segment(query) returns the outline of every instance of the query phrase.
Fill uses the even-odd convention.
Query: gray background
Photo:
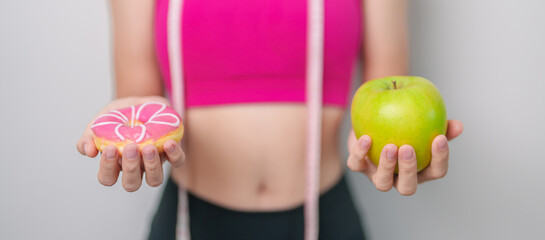
[[[403,197],[392,191],[386,193],[378,192],[363,175],[350,174],[355,195],[364,217],[369,236],[373,239],[535,239],[545,237],[545,159],[544,155],[545,91],[545,25],[545,1],[481,0],[420,0],[411,2],[411,73],[432,79],[442,91],[450,117],[463,120],[466,132],[458,139],[451,142],[451,163],[448,176],[441,180],[422,184],[414,197]],[[135,193],[125,193],[119,185],[109,188],[101,186],[95,179],[99,161],[79,156],[75,148],[75,143],[87,122],[111,98],[112,80],[109,15],[106,1],[40,0],[0,1],[0,108],[0,239],[143,239],[161,190],[145,186]]]

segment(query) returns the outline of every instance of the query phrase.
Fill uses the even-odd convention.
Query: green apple
[[[360,86],[353,99],[351,111],[351,117],[353,128],[358,139],[363,135],[371,136],[372,144],[367,155],[374,164],[378,166],[381,152],[385,145],[392,143],[399,147],[406,144],[411,146],[415,149],[418,172],[428,166],[431,160],[431,146],[435,137],[446,133],[447,125],[447,117],[445,105],[437,88],[428,80],[421,77],[409,76],[394,76],[371,80]]]

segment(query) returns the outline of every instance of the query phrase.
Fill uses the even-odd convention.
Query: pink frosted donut
[[[108,145],[113,144],[117,147],[120,153],[125,145],[131,143],[137,143],[140,149],[144,146],[150,144],[155,145],[160,152],[163,152],[163,146],[166,141],[170,139],[178,142],[182,139],[184,129],[179,116],[175,110],[162,103],[154,102],[150,102],[117,110],[113,110],[108,113],[98,116],[92,124],[91,128],[94,134],[94,141],[97,148],[101,151]]]

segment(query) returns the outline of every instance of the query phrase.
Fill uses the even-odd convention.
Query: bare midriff
[[[307,110],[304,104],[260,104],[238,104],[207,107],[190,108],[186,111],[184,140],[187,161],[183,167],[173,169],[171,175],[177,184],[183,184],[192,194],[223,207],[241,211],[272,211],[289,209],[303,204],[305,189],[305,162]],[[320,185],[321,192],[326,191],[338,182],[343,170],[338,143],[339,139],[339,129],[345,110],[339,107],[323,107]]]

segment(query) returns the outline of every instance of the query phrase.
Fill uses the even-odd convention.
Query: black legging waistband
[[[192,240],[209,239],[297,239],[303,239],[304,222],[303,205],[291,209],[279,211],[242,211],[232,210],[215,204],[188,193],[188,198],[190,221],[190,229]],[[348,189],[346,180],[344,176],[336,185],[326,192],[320,195],[319,202],[319,209],[320,225],[319,236],[321,240],[330,239],[364,239],[361,223],[355,206]],[[169,177],[158,209],[152,223],[149,239],[175,239],[178,201],[178,187]]]

